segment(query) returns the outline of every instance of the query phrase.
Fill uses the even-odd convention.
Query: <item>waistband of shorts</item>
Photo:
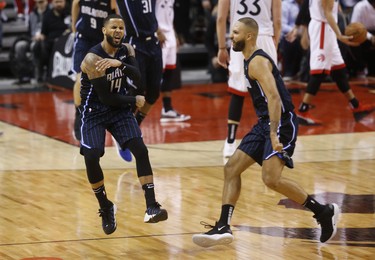
[[[269,120],[269,115],[262,115],[264,116],[259,116],[258,119],[261,120]],[[286,111],[288,112],[285,112],[281,114],[281,118],[285,118],[290,116],[289,115],[290,111]]]

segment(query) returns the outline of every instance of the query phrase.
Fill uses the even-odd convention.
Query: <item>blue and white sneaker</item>
[[[129,162],[133,161],[132,160],[132,155],[129,149],[126,148],[124,151],[115,139],[113,136],[112,139],[115,144],[117,153],[120,157],[121,158],[126,161]]]

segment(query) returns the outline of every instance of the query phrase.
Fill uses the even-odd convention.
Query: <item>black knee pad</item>
[[[350,88],[348,78],[346,71],[346,69],[340,69],[336,70],[332,70],[331,72],[331,76],[337,85],[337,86],[342,93],[346,93]]]
[[[322,74],[318,74],[314,75],[310,75],[310,79],[308,83],[306,91],[307,93],[312,95],[315,96],[319,90],[320,87],[326,75]]]
[[[87,176],[90,183],[93,184],[102,181],[104,178],[102,170],[99,163],[101,155],[102,155],[101,151],[98,149],[88,149],[84,147],[82,149],[81,147],[81,152],[83,155],[85,160]]]

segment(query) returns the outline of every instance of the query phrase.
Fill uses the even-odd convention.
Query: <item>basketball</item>
[[[366,40],[367,36],[367,30],[363,24],[358,22],[353,22],[355,23],[351,23],[345,27],[345,35],[349,36],[353,36],[353,39],[351,39],[351,42],[362,43]]]

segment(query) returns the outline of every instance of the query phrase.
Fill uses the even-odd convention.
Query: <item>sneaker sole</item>
[[[340,213],[340,211],[338,205],[334,203],[332,203],[332,205],[334,209],[334,213],[332,217],[333,229],[332,235],[325,241],[322,243],[325,243],[329,241],[336,235],[337,229],[337,225]]]
[[[161,213],[155,216],[151,216],[147,214],[145,214],[144,221],[144,223],[157,223],[161,221],[164,221],[168,219],[168,215],[167,211],[162,211]]]
[[[354,117],[356,122],[357,122],[361,120],[367,116],[368,115],[375,111],[375,108],[368,111],[354,112],[353,111],[353,115]]]
[[[161,123],[176,122],[182,122],[190,120],[192,118],[189,116],[187,116],[183,118],[161,118],[160,121]]]
[[[226,245],[231,243],[234,239],[233,235],[228,233],[224,233],[226,234],[216,234],[212,235],[202,234],[193,235],[192,239],[195,244],[202,247],[209,247],[217,245]]]
[[[232,156],[233,156],[234,152],[231,154],[227,153],[223,154],[223,158],[228,159]]]

